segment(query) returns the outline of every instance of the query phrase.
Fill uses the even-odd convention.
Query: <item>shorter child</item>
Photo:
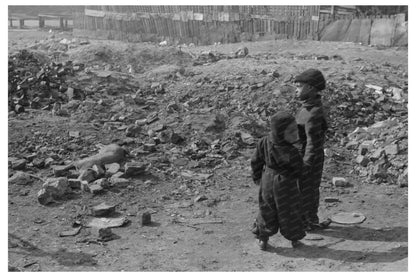
[[[266,250],[269,237],[277,233],[280,228],[280,233],[287,239],[292,241],[292,246],[296,247],[302,244],[298,241],[306,235],[304,229],[301,216],[301,198],[297,183],[302,171],[302,159],[297,149],[292,144],[298,140],[298,128],[294,117],[284,110],[271,117],[271,132],[259,141],[254,155],[251,160],[252,174],[253,181],[260,186],[259,191],[259,213],[254,224],[252,231],[256,236],[259,241],[259,245],[262,250]]]

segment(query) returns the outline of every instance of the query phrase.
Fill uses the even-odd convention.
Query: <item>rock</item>
[[[24,159],[19,159],[12,161],[12,163],[11,168],[15,170],[22,170],[26,169],[26,167],[27,161]]]
[[[390,92],[393,94],[392,99],[396,100],[398,101],[402,99],[403,94],[403,90],[399,88],[393,87],[389,89],[389,93]]]
[[[102,216],[106,216],[110,214],[115,212],[116,205],[109,205],[105,203],[102,203],[92,208],[92,212],[93,216],[97,216],[95,217]]]
[[[106,175],[111,176],[117,173],[120,169],[120,164],[118,163],[110,163],[112,164],[107,164],[105,165]]]
[[[399,175],[397,182],[400,188],[401,187],[408,187],[408,170],[406,167],[406,169],[403,173]]]
[[[363,141],[360,145],[358,150],[358,154],[361,155],[365,155],[371,150],[374,148],[374,142],[372,141]]]
[[[144,212],[141,216],[141,226],[146,226],[151,224],[151,214],[148,212]]]
[[[346,149],[350,149],[348,150],[355,149],[359,144],[359,142],[354,140],[350,141],[345,145]]]
[[[336,187],[350,187],[351,185],[345,178],[339,177],[333,177],[332,182],[332,184]]]
[[[94,194],[98,194],[102,192],[103,191],[103,187],[102,187],[98,184],[94,182],[95,183],[87,184],[86,188],[87,186],[87,191]]]
[[[111,228],[100,228],[95,230],[98,230],[93,233],[98,234],[98,236],[97,240],[99,241],[103,241],[105,242],[120,238],[118,236],[112,232]]]
[[[276,70],[274,72],[273,70],[272,76],[276,78],[279,78],[280,76],[279,72]]]
[[[329,57],[325,55],[319,55],[314,58],[317,60],[329,60]]]
[[[156,150],[156,144],[154,143],[147,143],[143,145],[143,151],[150,152],[155,152]]]
[[[69,131],[69,137],[78,138],[80,137],[80,132],[78,131]]]
[[[103,178],[96,180],[93,182],[93,184],[101,186],[103,188],[108,188],[110,186],[110,182],[107,180],[109,179]]]
[[[63,177],[58,177],[60,178],[53,178],[47,179],[43,185],[42,184],[42,188],[38,193],[38,200],[40,204],[45,205],[60,199],[66,194],[71,191],[70,187],[69,187],[67,178]]]
[[[126,132],[126,136],[129,137],[137,137],[140,135],[142,128],[140,126],[134,125],[130,125],[132,126],[127,127]]]
[[[135,123],[136,126],[143,126],[147,124],[147,120],[145,117],[144,119],[136,120]]]
[[[367,166],[370,161],[366,156],[360,155],[359,155],[356,160],[359,165],[365,167]]]
[[[339,198],[333,197],[325,197],[324,200],[324,202],[329,203],[331,203],[340,202]]]
[[[379,148],[370,155],[370,160],[373,161],[373,162],[378,160],[385,155],[385,150],[381,148]]]
[[[185,141],[185,139],[180,135],[174,132],[172,132],[170,138],[170,142],[174,144],[179,144]]]
[[[95,177],[98,178],[104,177],[105,176],[105,172],[104,168],[100,165],[93,165],[92,170],[96,173]]]
[[[129,186],[130,185],[130,181],[128,179],[122,178],[118,178],[113,175],[114,176],[110,178],[110,182],[114,187],[121,188],[125,188]]]
[[[144,173],[146,169],[147,165],[143,163],[137,162],[127,162],[125,165],[125,173],[126,177],[130,177],[140,175]]]
[[[68,165],[58,166],[54,166],[52,169],[55,177],[65,177],[69,174],[69,170],[74,168],[76,167],[72,164],[70,164]]]
[[[97,179],[97,172],[90,168],[88,169],[82,170],[81,173],[78,178],[79,180],[88,182],[89,183]]]
[[[365,85],[365,87],[372,89],[376,91],[380,91],[381,92],[383,91],[383,87],[378,86],[369,84],[370,85]]]
[[[75,179],[68,179],[68,186],[72,189],[81,189],[81,180]]]
[[[45,167],[47,167],[51,165],[52,164],[54,164],[52,163],[56,161],[51,157],[49,157],[45,159],[44,163]]]
[[[196,202],[200,202],[208,199],[206,196],[200,195],[198,196],[194,199],[195,204]]]
[[[8,182],[9,184],[24,185],[28,185],[32,183],[32,180],[30,175],[24,172],[20,171],[19,171],[9,178]]]
[[[371,170],[371,175],[376,178],[387,179],[388,175],[387,170],[384,164],[380,163],[378,163],[374,165]]]
[[[391,144],[385,147],[384,148],[385,153],[388,155],[396,155],[398,154],[400,150],[398,144]]]
[[[36,158],[34,159],[33,159],[32,163],[34,167],[39,168],[43,168],[45,165],[45,159],[41,158]]]
[[[246,133],[242,132],[240,134],[242,142],[243,142],[248,145],[252,145],[256,142],[255,141],[251,134]]]
[[[94,217],[91,221],[86,224],[86,227],[99,228],[111,228],[120,227],[128,223],[129,221],[126,217],[110,218],[98,218]]]
[[[207,128],[206,126],[205,132],[221,132],[225,130],[226,128],[226,118],[224,115],[220,114],[216,114],[215,117],[214,119],[213,117],[213,121],[209,122]]]
[[[236,58],[240,58],[244,57],[248,55],[249,51],[247,47],[243,47],[245,48],[240,48],[235,52],[235,56]]]

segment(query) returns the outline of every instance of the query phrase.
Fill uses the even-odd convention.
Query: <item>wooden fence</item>
[[[168,39],[180,43],[211,44],[215,42],[228,43],[233,42],[283,38],[300,39],[319,39],[320,26],[319,6],[86,6],[85,12],[74,14],[74,33],[109,39],[119,39],[131,41],[139,41]]]

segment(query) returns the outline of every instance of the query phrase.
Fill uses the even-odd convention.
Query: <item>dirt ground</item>
[[[98,195],[78,191],[70,198],[57,204],[45,206],[38,203],[37,194],[43,183],[37,179],[30,185],[8,185],[8,271],[298,271],[408,271],[408,187],[400,187],[393,183],[370,182],[354,172],[354,154],[339,146],[334,138],[326,147],[346,157],[343,164],[327,157],[321,189],[321,201],[319,215],[322,220],[338,212],[362,212],[367,218],[362,224],[354,225],[331,224],[329,229],[310,232],[303,241],[305,246],[294,250],[279,233],[270,239],[271,249],[265,252],[259,249],[250,230],[257,212],[257,189],[250,177],[250,157],[253,152],[253,147],[240,148],[238,157],[199,170],[213,175],[208,179],[200,180],[182,178],[176,173],[185,168],[155,169],[148,174],[137,178],[126,188],[110,190]],[[368,47],[351,43],[277,40],[212,46],[190,47],[182,50],[193,57],[208,50],[229,54],[244,46],[248,48],[250,57],[239,59],[224,59],[214,63],[193,66],[185,61],[169,67],[161,61],[145,64],[134,77],[140,84],[146,78],[157,80],[175,66],[183,66],[187,72],[192,71],[194,75],[169,84],[168,90],[175,93],[163,95],[167,102],[177,94],[186,92],[217,101],[215,90],[206,95],[194,85],[205,77],[222,81],[255,78],[254,72],[277,70],[284,77],[311,67],[318,67],[335,87],[347,75],[354,75],[354,81],[375,84],[385,82],[384,73],[393,82],[407,82],[407,77],[388,73],[399,67],[407,72],[408,49]],[[53,117],[49,111],[32,110],[18,115],[8,115],[8,140],[9,156],[21,156],[23,149],[59,149],[61,143],[78,145],[61,160],[80,158],[82,154],[89,155],[96,152],[95,146],[100,143],[107,144],[125,138],[124,131],[95,128],[90,120],[80,117]],[[75,220],[87,220],[92,207],[103,202],[117,204],[117,213],[126,216],[130,221],[127,225],[111,230],[120,238],[106,242],[88,240],[91,235],[88,228],[82,228],[77,236],[60,237],[58,233],[70,229]],[[49,36],[48,32],[34,32],[11,30],[8,37],[9,52],[26,47]],[[115,53],[131,50],[126,43],[106,41],[90,41],[90,45],[104,45]],[[353,187],[345,189],[334,188],[331,184],[332,177],[345,177],[352,181]],[[389,63],[390,67],[363,78],[358,72],[363,68]],[[51,168],[26,170],[30,173],[45,179],[53,175]],[[149,226],[140,226],[141,213],[150,210],[153,223]],[[311,55],[341,56],[343,60],[321,60],[305,58]],[[76,130],[81,132],[81,138],[73,141],[64,134]],[[228,103],[240,97],[237,89],[228,99],[220,99]],[[324,197],[338,197],[339,203],[324,203]],[[274,92],[279,82],[271,82],[264,89]],[[352,124],[348,129],[335,131],[350,133],[356,128]],[[156,49],[159,47],[146,44],[134,46]],[[70,38],[70,32],[56,35]],[[184,115],[184,121],[193,119]],[[9,177],[15,172],[9,168]],[[203,195],[205,201],[196,201]],[[167,156],[175,152],[170,149]]]

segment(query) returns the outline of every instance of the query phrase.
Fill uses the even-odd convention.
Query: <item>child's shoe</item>
[[[260,249],[264,251],[267,250],[268,244],[268,239],[259,239],[258,242]]]
[[[303,243],[297,240],[294,240],[292,241],[291,242],[293,248],[298,248],[304,245]]]

